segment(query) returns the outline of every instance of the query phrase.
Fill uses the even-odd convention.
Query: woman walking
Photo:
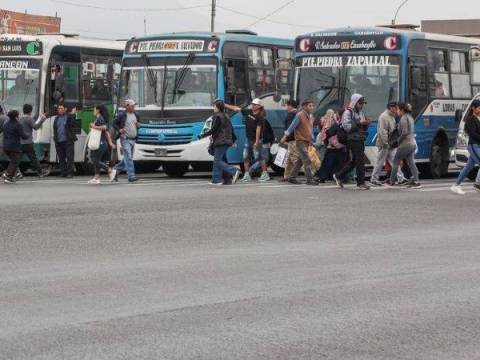
[[[226,152],[228,148],[234,145],[236,139],[231,122],[228,116],[225,112],[225,106],[223,100],[216,100],[213,105],[214,114],[211,129],[205,132],[198,137],[203,138],[211,135],[211,146],[213,150],[214,159],[211,185],[223,185],[223,172],[231,176],[233,185],[237,181],[240,174],[240,169],[230,165],[226,161]]]
[[[461,186],[463,181],[473,169],[476,165],[480,165],[480,100],[474,100],[472,103],[469,115],[466,119],[464,127],[465,132],[468,136],[468,149],[469,157],[466,165],[462,170],[457,179],[456,183],[452,185],[451,190],[456,193],[461,195],[465,194]],[[474,186],[475,189],[480,191],[480,170],[477,174]]]
[[[4,123],[3,130],[4,141],[3,144],[3,149],[5,154],[9,160],[9,164],[5,174],[4,175],[4,183],[15,183],[15,177],[22,152],[21,145],[21,139],[26,140],[28,139],[28,135],[24,133],[23,128],[19,120],[19,112],[16,110],[12,110],[7,114],[8,120]]]
[[[107,130],[107,124],[109,117],[106,107],[102,105],[97,105],[94,109],[95,122],[90,124],[90,128],[98,130],[102,132],[101,134],[100,145],[97,150],[91,150],[91,159],[94,165],[95,171],[95,177],[88,181],[89,184],[101,184],[100,173],[102,169],[110,175],[112,174],[111,170],[102,160],[108,148],[110,142]]]
[[[394,185],[397,178],[397,174],[401,160],[405,160],[412,174],[412,176],[407,185],[408,188],[420,188],[418,167],[417,169],[414,158],[416,148],[415,135],[415,125],[414,120],[411,114],[412,108],[410,104],[399,104],[399,112],[400,120],[397,126],[399,131],[398,146],[393,162],[390,178],[384,185]]]

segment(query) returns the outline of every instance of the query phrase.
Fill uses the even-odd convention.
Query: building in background
[[[443,34],[470,37],[480,37],[480,19],[466,19],[462,20],[423,20],[421,23],[421,29],[423,32],[427,32]]]
[[[21,13],[0,9],[0,34],[10,33],[15,34],[24,34],[47,33],[59,33],[60,31],[61,18],[57,17],[43,16]]]

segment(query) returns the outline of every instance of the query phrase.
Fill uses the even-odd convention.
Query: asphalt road
[[[455,359],[480,359],[480,194],[467,185],[468,195],[461,197],[448,191],[451,180],[425,182],[422,190],[400,190],[377,188],[371,191],[339,190],[331,185],[314,187],[285,185],[274,182],[211,188],[204,177],[175,180],[152,176],[137,183],[86,185],[86,178],[36,180],[32,178],[15,185],[0,184],[0,359],[242,359]]]

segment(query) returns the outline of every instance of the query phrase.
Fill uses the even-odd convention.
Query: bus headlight
[[[205,122],[203,127],[201,131],[201,135],[202,135],[206,132],[210,130],[211,130],[213,121],[213,117],[211,115]]]

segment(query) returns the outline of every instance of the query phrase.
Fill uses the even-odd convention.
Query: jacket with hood
[[[363,111],[358,112],[355,107],[359,100],[363,98],[363,96],[359,94],[353,94],[351,98],[351,102],[349,107],[343,114],[341,124],[343,128],[347,134],[347,139],[354,141],[364,141],[367,137],[367,126],[361,124],[360,121],[365,118]]]
[[[376,146],[381,149],[388,149],[389,147],[388,141],[390,133],[396,128],[396,124],[395,115],[387,109],[379,116],[377,126],[377,133]]]

